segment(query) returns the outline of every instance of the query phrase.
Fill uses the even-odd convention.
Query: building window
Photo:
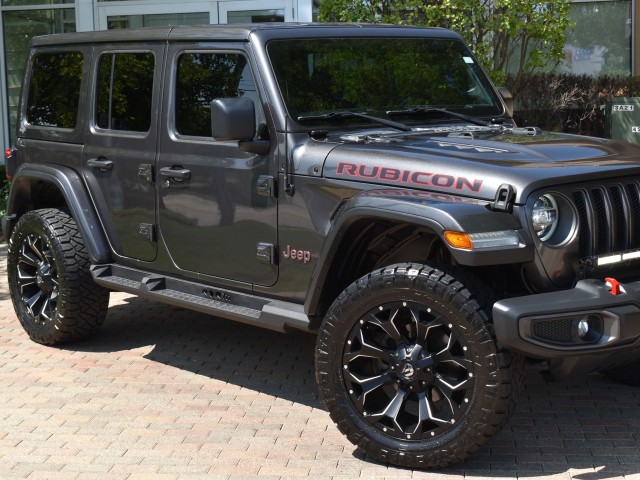
[[[192,13],[149,14],[127,15],[108,16],[107,20],[107,29],[120,29],[144,27],[152,27],[176,25],[195,25],[208,24],[210,20],[209,12],[196,12]]]
[[[6,96],[9,114],[9,129],[12,144],[14,140],[17,118],[17,111],[25,62],[27,55],[30,40],[33,36],[57,33],[74,32],[76,29],[74,8],[58,8],[54,9],[9,10],[3,12],[4,48],[7,92]],[[33,3],[26,0],[3,0],[3,5],[11,5]]]
[[[264,10],[249,10],[229,11],[227,14],[227,22],[231,24],[246,23],[269,22],[285,22],[285,16],[284,9],[266,9]]]
[[[632,37],[632,6],[630,0],[617,0],[615,1],[590,1],[580,2],[576,1],[572,3],[569,16],[570,20],[575,23],[575,27],[567,32],[567,44],[565,48],[565,60],[563,64],[564,69],[574,74],[601,75],[630,75],[632,63],[631,59],[632,51],[631,47]]]

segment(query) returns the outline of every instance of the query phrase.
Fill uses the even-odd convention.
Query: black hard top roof
[[[153,42],[173,40],[194,41],[248,41],[252,34],[256,34],[266,39],[278,38],[376,36],[384,37],[391,36],[421,36],[459,38],[455,33],[442,29],[380,24],[363,24],[299,23],[260,23],[256,24],[236,24],[189,26],[157,27],[58,34],[34,37],[31,46],[46,46],[68,44],[135,42]]]

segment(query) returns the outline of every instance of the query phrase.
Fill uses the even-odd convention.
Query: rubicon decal
[[[380,180],[386,182],[419,186],[427,186],[446,189],[463,190],[476,193],[480,191],[483,181],[478,179],[470,179],[463,177],[458,177],[450,175],[418,171],[404,170],[393,168],[340,162],[336,169],[336,175],[346,177],[371,180]]]

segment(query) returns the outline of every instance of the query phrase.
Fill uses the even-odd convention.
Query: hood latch
[[[515,189],[512,185],[508,184],[502,184],[497,190],[495,198],[491,207],[492,211],[505,212],[511,212],[515,198]]]

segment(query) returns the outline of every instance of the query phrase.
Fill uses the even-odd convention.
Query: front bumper
[[[602,370],[624,364],[640,358],[640,282],[620,284],[620,294],[614,295],[603,281],[590,279],[580,281],[573,289],[512,298],[497,302],[493,308],[493,319],[497,338],[501,347],[535,358],[549,360],[552,373],[559,378]]]

